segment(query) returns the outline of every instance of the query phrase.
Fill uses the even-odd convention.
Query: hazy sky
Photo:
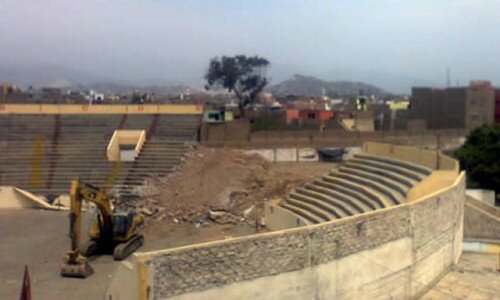
[[[453,84],[459,77],[462,84],[472,79],[489,79],[500,86],[500,0],[344,0],[292,0],[286,1],[246,0],[107,0],[2,0],[0,7],[0,54],[4,65],[59,65],[110,78],[133,80],[143,80],[151,78],[180,82],[200,82],[210,57],[219,55],[256,54],[267,57],[272,63],[271,75],[274,82],[297,72],[329,79],[364,80],[389,89],[407,89],[406,85],[424,82],[444,84],[446,80],[446,67],[450,67]]]

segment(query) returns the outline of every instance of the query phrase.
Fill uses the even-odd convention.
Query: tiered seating
[[[141,183],[146,176],[166,174],[178,163],[189,145],[196,137],[201,117],[194,115],[2,115],[0,121],[0,185],[12,185],[41,195],[54,196],[68,192],[69,182],[74,176],[99,186],[114,187],[126,194],[135,186]],[[115,129],[141,129],[147,131],[147,139],[138,158],[132,162],[109,162],[106,157],[106,148]]]
[[[299,216],[307,222],[312,224],[346,217],[400,204],[405,202],[407,193],[413,186],[430,174],[432,170],[426,167],[402,161],[366,154],[357,154],[350,160],[341,165],[338,169],[323,177],[310,183],[290,194],[279,205]]]

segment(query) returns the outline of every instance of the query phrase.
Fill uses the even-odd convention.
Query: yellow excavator
[[[122,260],[127,257],[144,243],[144,236],[138,233],[138,228],[143,222],[143,217],[139,214],[135,212],[113,212],[110,201],[105,190],[80,181],[77,179],[73,179],[71,184],[70,193],[70,227],[71,249],[63,259],[61,270],[61,275],[65,277],[70,277],[85,278],[91,275],[93,271],[87,260],[88,257],[96,253],[100,253],[113,254],[114,260]],[[95,203],[99,213],[91,221],[89,233],[90,240],[82,246],[80,244],[80,238],[82,218],[82,203],[85,201]]]

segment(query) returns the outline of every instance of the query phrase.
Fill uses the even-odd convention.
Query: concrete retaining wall
[[[211,142],[238,141],[245,141],[249,140],[250,134],[250,125],[248,121],[244,120],[234,120],[229,122],[217,123],[203,123],[201,127],[200,136],[200,141],[204,143]]]
[[[210,135],[208,139],[204,138],[202,133],[202,142],[207,145],[212,146],[224,146],[245,148],[249,149],[262,148],[294,147],[298,146],[305,147],[341,147],[360,146],[366,141],[402,144],[423,147],[435,148],[438,140],[436,136],[440,135],[439,142],[441,149],[455,149],[462,145],[468,132],[464,129],[446,130],[427,130],[415,132],[408,130],[380,131],[369,132],[349,131],[342,129],[327,129],[323,131],[302,129],[298,130],[284,130],[266,131],[246,132],[244,136],[245,140],[241,138],[233,139],[232,136],[239,133],[233,133],[230,128],[225,131],[220,131],[219,134]],[[242,131],[239,129],[233,129],[236,131]]]
[[[267,228],[272,228],[272,230],[282,230],[290,228],[305,226],[311,224],[307,220],[277,205],[280,200],[275,201],[269,201],[264,204],[264,212],[266,223]]]
[[[459,171],[459,162],[447,156],[435,151],[422,149],[410,146],[398,146],[390,144],[371,142],[365,142],[363,145],[363,152],[370,154],[382,156],[410,162],[417,164],[426,166],[433,169],[442,170],[448,170],[456,172],[457,175]]]
[[[495,206],[495,191],[493,190],[479,189],[467,189],[466,192],[467,195],[473,198],[483,202],[492,206]]]
[[[426,292],[460,258],[463,230],[463,204],[465,192],[465,175],[463,172],[450,186],[414,202],[325,223],[220,241],[146,253],[135,253],[135,258],[144,271],[136,273],[139,288],[135,293],[132,289],[123,299],[162,299],[168,298],[183,299],[383,299],[391,298],[402,299],[417,297]],[[122,293],[131,283],[114,283],[115,289],[120,286]],[[116,299],[111,289],[105,297]]]
[[[473,198],[467,197],[465,204],[464,238],[468,240],[485,240],[500,241],[500,209],[489,205]]]
[[[319,159],[318,154],[315,148],[274,148],[272,149],[266,149],[246,150],[245,153],[250,154],[257,154],[261,156],[267,160],[273,162],[317,162]]]

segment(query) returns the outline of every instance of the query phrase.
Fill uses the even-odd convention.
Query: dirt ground
[[[452,271],[447,274],[426,294],[421,298],[427,300],[435,300],[468,299],[481,300],[500,299],[500,254],[494,255],[490,254],[470,253],[463,253],[460,261],[457,267]]]
[[[197,150],[188,154],[186,159],[177,170],[166,177],[148,179],[143,186],[138,188],[137,192],[142,196],[139,200],[123,203],[123,205],[142,211],[152,226],[159,222],[179,223],[190,222],[202,223],[209,219],[220,224],[233,223],[241,223],[252,217],[252,208],[256,205],[262,204],[265,200],[286,195],[294,188],[303,185],[318,176],[329,172],[336,165],[329,163],[270,163],[257,154],[248,155],[238,150],[223,148],[216,149],[199,146]]]
[[[0,246],[0,299],[18,299],[20,294],[24,266],[28,264],[31,281],[32,299],[103,299],[104,294],[115,272],[118,262],[113,261],[112,256],[100,256],[91,258],[90,263],[95,272],[92,276],[86,279],[63,278],[59,276],[61,259],[69,248],[70,242],[68,235],[68,219],[67,212],[60,212],[27,209],[23,210],[0,210],[0,235],[2,239]],[[255,233],[252,227],[244,225],[229,225],[207,224],[198,228],[191,224],[184,224],[165,224],[156,227],[153,233],[145,235],[145,245],[138,251],[148,251],[180,246]]]
[[[101,299],[104,292],[114,271],[115,263],[110,256],[97,257],[90,263],[96,273],[84,281],[79,279],[61,278],[59,274],[61,259],[70,246],[68,235],[69,224],[67,212],[60,212],[27,209],[23,210],[0,210],[0,235],[2,239],[0,246],[0,299],[18,299],[25,265],[28,265],[31,279],[31,287],[33,299]]]

